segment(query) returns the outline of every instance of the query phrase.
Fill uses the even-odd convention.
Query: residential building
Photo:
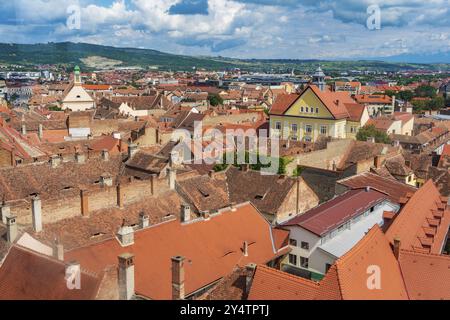
[[[362,239],[367,232],[375,225],[384,226],[384,213],[389,212],[395,215],[399,210],[399,205],[391,201],[387,195],[369,187],[359,189],[352,189],[317,207],[280,225],[290,231],[290,244],[291,250],[288,259],[284,261],[286,270],[291,270],[302,273],[313,279],[319,279],[325,275],[336,260],[345,254]]]

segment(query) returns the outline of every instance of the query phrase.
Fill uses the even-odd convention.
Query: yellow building
[[[315,85],[309,85],[301,94],[287,94],[279,96],[273,105],[270,111],[270,120],[271,136],[286,139],[305,141],[316,141],[321,136],[337,138],[354,138],[357,132],[369,119],[367,108],[355,102],[347,92],[335,92],[329,91],[322,85],[319,87]],[[319,80],[318,84],[322,84]]]

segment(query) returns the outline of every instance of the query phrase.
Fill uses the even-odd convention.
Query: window
[[[304,107],[301,107],[301,113],[305,112],[304,111]]]
[[[306,113],[308,113],[309,112],[309,108],[308,107],[304,108],[306,109]]]
[[[306,133],[312,133],[312,126],[310,125],[306,125],[305,128]]]
[[[292,246],[296,247],[297,245],[297,240],[293,239],[289,239],[289,244]]]
[[[328,263],[326,263],[325,266],[325,271],[326,269],[325,273],[327,273],[331,267],[332,265]]]
[[[373,211],[374,213],[375,207],[371,207],[370,210],[371,214]]]
[[[311,142],[312,141],[311,137],[306,137],[304,138],[305,142]]]
[[[316,108],[316,113],[319,114],[319,108]]]
[[[297,132],[298,131],[298,127],[297,124],[293,124],[292,123],[291,128],[293,132]]]
[[[300,257],[300,264],[302,268],[308,268],[309,266],[309,259],[304,257]]]
[[[289,264],[294,265],[296,266],[297,264],[297,256],[293,254],[289,254]]]
[[[277,130],[281,130],[281,122],[276,122],[275,125],[275,129]]]
[[[321,126],[320,129],[320,133],[323,135],[327,135],[327,126]]]
[[[303,242],[302,240],[301,244],[301,248],[307,250],[309,250],[309,243],[307,242]]]

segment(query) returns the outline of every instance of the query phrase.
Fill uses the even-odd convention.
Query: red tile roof
[[[450,300],[450,256],[426,254],[402,250],[400,252],[399,261],[410,299],[421,300]]]
[[[49,257],[39,254],[18,246],[13,246],[10,251],[0,269],[0,300],[6,299],[9,300],[83,300],[94,299],[97,295],[102,277],[82,270],[81,277],[81,290],[68,290],[65,278],[65,264]]]
[[[441,253],[450,225],[450,212],[447,208],[447,200],[441,197],[439,191],[432,181],[430,180],[412,196],[393,222],[387,231],[386,235],[390,242],[393,243],[394,238],[399,238],[403,249],[420,252],[439,254]],[[427,230],[432,230],[431,235]]]
[[[357,95],[356,94],[355,99],[358,103],[365,104],[391,104],[392,102],[392,98],[386,95]]]
[[[313,300],[318,293],[319,285],[318,283],[295,276],[289,274],[263,265],[258,265],[253,278],[248,300]]]
[[[82,266],[99,272],[109,265],[117,265],[117,255],[127,252],[135,253],[136,287],[136,293],[154,299],[171,299],[171,257],[182,255],[189,262],[185,264],[186,282],[186,294],[188,295],[232,273],[236,266],[244,266],[250,263],[266,263],[281,254],[287,253],[288,249],[279,250],[274,244],[271,226],[251,204],[246,204],[237,208],[235,212],[228,211],[213,217],[209,220],[183,224],[178,221],[173,221],[161,224],[135,233],[134,245],[124,248],[114,239],[72,251],[66,254],[67,260],[79,260]],[[249,254],[246,258],[242,252],[244,240],[249,243]]]
[[[398,203],[400,199],[405,197],[409,193],[414,193],[418,190],[411,186],[402,183],[396,180],[387,178],[371,173],[363,173],[358,175],[354,176],[338,181],[337,183],[352,189],[368,187],[371,187],[382,192],[386,193],[391,200]]]
[[[340,296],[345,300],[400,300],[409,299],[403,281],[399,266],[388,242],[378,225],[375,225],[368,233],[352,250],[336,261],[326,276],[320,283],[320,287],[318,299],[334,299]],[[367,286],[370,275],[368,272],[372,266],[376,266],[380,272],[381,289],[371,289]]]
[[[282,95],[278,95],[275,101],[272,106],[271,111],[270,109],[270,114],[277,115],[283,115],[297,100],[300,96],[301,95],[295,94],[280,94]]]
[[[293,226],[297,225],[317,235],[321,236],[333,230],[347,221],[360,214],[361,214],[382,201],[387,199],[387,195],[376,190],[372,189],[367,190],[364,188],[351,190],[313,209],[282,224],[284,226]]]
[[[365,109],[367,108],[363,105],[355,103],[346,103],[345,106],[349,114],[349,120],[352,121],[356,122],[360,122]]]

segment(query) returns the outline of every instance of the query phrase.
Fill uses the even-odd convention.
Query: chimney
[[[9,243],[13,243],[15,240],[17,236],[18,231],[17,228],[16,220],[16,216],[12,216],[8,215],[9,216],[6,216],[7,236],[7,242]]]
[[[5,226],[7,224],[7,220],[6,218],[11,215],[10,209],[10,205],[3,202],[0,208],[1,218],[2,216],[2,222]]]
[[[179,153],[176,151],[171,151],[170,154],[169,165],[172,169],[173,168],[178,164],[179,160]]]
[[[82,216],[87,217],[89,217],[89,194],[88,190],[82,190],[84,189],[80,190],[81,209],[81,212]]]
[[[32,203],[32,217],[33,227],[35,232],[39,232],[42,231],[42,204],[39,195],[36,195],[31,198]]]
[[[399,147],[400,145],[400,141],[396,140],[394,142],[394,147]]]
[[[38,126],[38,137],[41,139],[43,139],[43,126],[44,125],[40,124]]]
[[[169,186],[170,190],[175,190],[176,180],[176,170],[177,169],[169,168]]]
[[[120,208],[122,208],[124,203],[123,202],[123,192],[121,184],[119,183],[116,188],[117,198],[117,206]]]
[[[58,167],[61,162],[61,158],[57,155],[52,155],[50,159],[51,167],[54,168]]]
[[[111,187],[113,184],[113,179],[111,175],[107,173],[104,173],[100,178],[100,183],[102,187]]]
[[[374,160],[374,164],[375,168],[381,168],[383,162],[383,158],[382,157],[378,155],[379,156],[375,156]]]
[[[143,212],[142,211],[139,215],[140,227],[142,229],[149,227],[149,216],[147,215]]]
[[[68,288],[72,290],[75,289],[81,289],[81,267],[80,263],[76,261],[73,261],[66,265],[65,272],[65,278],[67,282]]]
[[[245,257],[248,257],[248,248],[249,244],[248,246],[248,241],[244,241],[243,246],[243,253]]]
[[[185,258],[180,256],[171,258],[172,264],[172,300],[185,300],[185,284],[184,286],[185,278],[185,273],[184,266]]]
[[[247,265],[246,268],[246,280],[245,287],[246,295],[248,296],[252,284],[253,278],[256,268],[256,264],[250,263],[252,264]]]
[[[22,135],[26,135],[27,133],[26,124],[24,123],[22,123],[21,130]]]
[[[393,250],[394,255],[398,261],[399,258],[400,251],[401,245],[401,241],[399,237],[395,237],[394,239]]]
[[[214,179],[215,171],[214,170],[210,170],[208,173],[209,178]]]
[[[121,226],[117,234],[119,241],[123,247],[129,246],[134,244],[134,230],[132,227],[128,226]]]
[[[246,172],[248,172],[250,169],[250,165],[248,164],[241,164],[241,171]]]
[[[374,143],[376,142],[375,137],[368,137],[367,140],[367,142]]]
[[[109,161],[109,154],[108,150],[104,149],[103,151],[102,149],[101,157],[102,155],[102,160],[107,161]]]
[[[60,261],[64,261],[64,248],[62,243],[56,239],[55,238],[55,242],[53,252],[54,258],[58,259]]]
[[[131,159],[138,151],[138,146],[135,144],[130,144],[128,147],[128,158]]]
[[[118,275],[119,297],[120,300],[131,300],[135,293],[135,280],[134,255],[130,253],[126,253],[118,256],[119,264]]]
[[[186,204],[182,204],[181,207],[181,216],[180,214],[181,222],[184,223],[189,222],[191,219],[191,210],[190,205]]]
[[[75,155],[75,159],[77,163],[82,164],[86,163],[85,162],[85,155],[81,153],[77,152]]]

